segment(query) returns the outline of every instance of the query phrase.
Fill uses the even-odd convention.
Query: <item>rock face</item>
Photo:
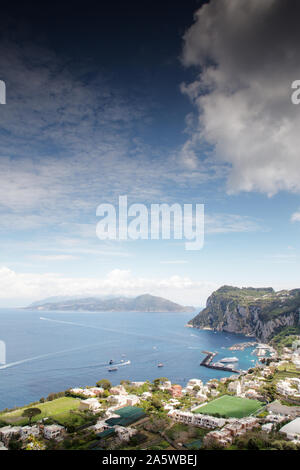
[[[197,328],[209,328],[217,330],[243,334],[255,337],[259,341],[267,341],[287,327],[293,327],[298,328],[300,324],[299,320],[300,304],[300,289],[296,289],[289,291],[282,291],[276,292],[271,288],[263,288],[259,289],[251,288],[240,288],[228,286],[223,286],[215,292],[208,298],[206,308],[189,322],[190,325]]]

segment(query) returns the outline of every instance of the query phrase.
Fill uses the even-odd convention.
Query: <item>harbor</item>
[[[224,365],[221,361],[216,363],[212,362],[214,358],[218,353],[214,352],[206,351],[202,351],[202,353],[206,355],[204,359],[201,361],[200,366],[206,367],[211,369],[220,370],[228,372],[239,373],[239,372],[232,364]]]

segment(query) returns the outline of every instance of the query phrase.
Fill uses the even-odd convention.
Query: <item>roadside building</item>
[[[212,429],[223,426],[226,422],[226,420],[222,418],[219,418],[207,415],[203,415],[199,413],[194,413],[187,411],[183,411],[174,409],[169,412],[168,415],[169,416],[176,421],[195,426],[200,427]]]

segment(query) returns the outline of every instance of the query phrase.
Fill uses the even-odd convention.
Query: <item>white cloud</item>
[[[291,217],[291,222],[300,222],[300,211],[297,211],[293,213]]]
[[[102,278],[72,277],[67,277],[57,273],[22,273],[14,271],[6,267],[0,268],[0,300],[5,303],[5,300],[10,300],[14,299],[16,304],[26,303],[48,297],[60,295],[75,296],[85,296],[106,295],[110,294],[117,295],[127,295],[131,296],[147,293],[162,296],[181,303],[198,306],[204,304],[208,295],[216,288],[216,284],[212,283],[193,280],[187,277],[183,277],[175,275],[168,278],[157,279],[153,278],[134,277],[129,270],[114,269]]]
[[[40,261],[67,261],[77,259],[77,257],[72,255],[64,254],[59,254],[55,255],[33,255],[32,257],[37,260]]]
[[[243,216],[236,214],[215,214],[211,215],[207,215],[205,218],[205,232],[214,234],[219,233],[227,233],[250,232],[262,231],[267,230],[263,226],[260,220],[247,216]]]
[[[187,261],[185,260],[164,260],[166,261],[161,260],[160,263],[163,264],[187,264]]]
[[[35,230],[48,226],[61,227],[67,223],[74,223],[84,219],[89,223],[95,215],[96,207],[102,202],[115,202],[119,195],[126,194],[135,202],[155,202],[174,198],[178,189],[196,185],[212,176],[207,168],[196,168],[193,164],[196,160],[192,150],[186,148],[179,162],[177,149],[167,152],[148,146],[139,138],[135,136],[137,121],[140,126],[146,125],[151,109],[150,105],[113,87],[95,70],[90,71],[87,65],[70,70],[53,52],[29,44],[0,43],[0,66],[4,73],[8,91],[7,104],[1,108],[0,119],[1,137],[0,160],[0,230]],[[183,167],[190,160],[189,171],[182,171]],[[92,72],[83,76],[79,74],[82,69]],[[86,80],[86,76],[94,77]]]
[[[230,193],[241,191],[259,191],[272,195],[281,190],[300,192],[300,161],[299,157],[300,139],[300,108],[291,103],[291,83],[300,77],[300,33],[298,20],[300,12],[300,3],[295,1],[287,2],[280,0],[212,0],[196,11],[194,24],[188,29],[184,36],[183,63],[187,66],[199,66],[200,74],[193,83],[182,85],[182,91],[188,95],[199,111],[199,124],[196,133],[197,139],[190,137],[184,147],[193,152],[197,147],[199,139],[206,142],[213,147],[213,153],[210,158],[223,163],[228,174],[227,181],[227,188]]]

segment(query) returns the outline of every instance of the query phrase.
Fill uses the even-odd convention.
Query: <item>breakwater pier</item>
[[[218,363],[217,364],[212,362],[214,358],[218,353],[214,353],[209,351],[202,351],[202,353],[206,355],[204,359],[201,361],[200,366],[202,366],[213,369],[236,373],[239,373],[239,371],[232,367],[228,366],[223,366],[222,364]]]

